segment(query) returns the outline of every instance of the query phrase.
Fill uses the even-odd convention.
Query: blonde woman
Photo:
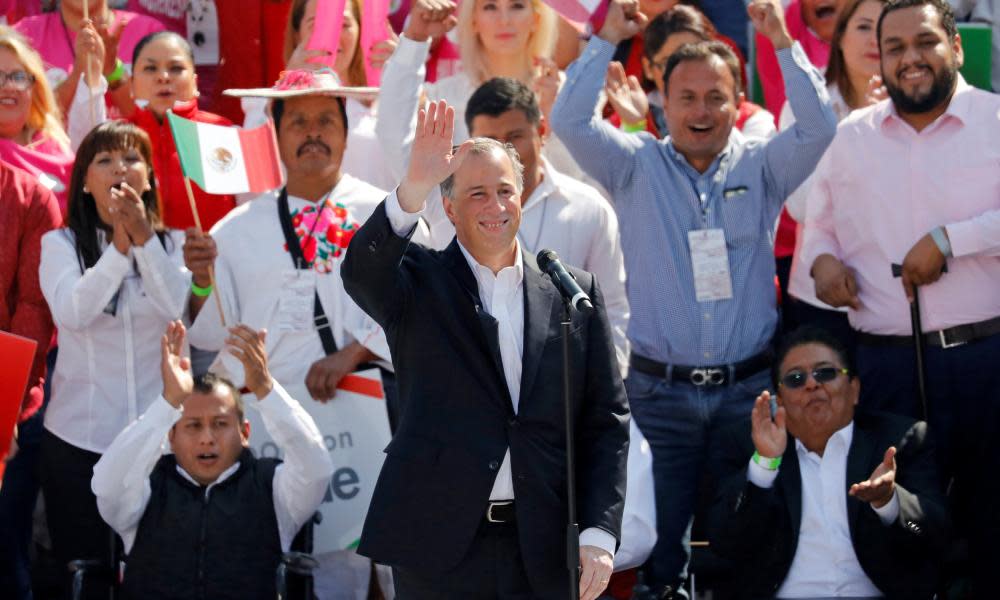
[[[472,94],[480,85],[495,77],[510,77],[532,86],[538,94],[543,115],[547,118],[558,91],[561,73],[550,59],[556,38],[556,14],[540,0],[464,0],[458,9],[451,0],[416,0],[398,47],[386,65],[379,97],[382,108],[376,127],[376,133],[395,177],[401,178],[408,157],[416,122],[417,109],[422,102],[444,100],[455,109],[454,141],[458,143],[470,137],[465,122],[465,107]],[[463,68],[459,73],[432,83],[424,83],[424,66],[430,49],[431,39],[445,34],[453,28],[457,31]],[[544,153],[565,175],[579,175],[579,169],[561,146],[550,140]]]
[[[42,59],[25,38],[11,28],[0,26],[0,159],[33,174],[45,186],[55,193],[65,215],[68,183],[74,159],[69,136],[64,128],[61,111],[45,75]],[[83,125],[73,136],[82,138],[92,124],[87,93],[89,86],[79,85],[70,113],[71,120]],[[94,73],[94,80],[99,82],[93,94],[103,93],[103,79]],[[94,104],[98,119],[103,119],[103,103],[98,101]]]

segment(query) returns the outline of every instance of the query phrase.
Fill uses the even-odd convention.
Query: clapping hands
[[[890,501],[895,491],[896,464],[895,460],[896,448],[891,447],[886,450],[883,460],[875,469],[868,480],[853,484],[848,491],[850,495],[870,504],[875,508],[882,508]]]
[[[773,420],[771,414],[771,393],[765,390],[755,401],[751,416],[752,426],[752,439],[756,450],[759,455],[766,458],[775,458],[783,455],[787,445],[786,416],[784,407],[779,406],[776,411]]]
[[[169,323],[161,339],[161,372],[163,383],[163,396],[174,408],[179,408],[183,402],[193,391],[193,380],[190,359],[184,356],[184,350],[186,331],[184,325],[179,321],[174,321]]]

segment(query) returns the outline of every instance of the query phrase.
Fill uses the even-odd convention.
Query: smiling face
[[[825,439],[848,424],[853,418],[860,391],[859,379],[840,373],[831,381],[818,384],[811,374],[814,369],[824,367],[846,368],[835,351],[826,345],[818,343],[806,343],[793,348],[786,354],[779,371],[779,379],[791,372],[796,371],[806,374],[806,384],[793,390],[782,384],[778,387],[778,403],[786,409],[787,429],[795,438]]]
[[[505,152],[500,147],[493,147],[487,151],[468,155],[454,175],[452,196],[444,199],[445,211],[455,228],[458,240],[480,264],[488,265],[494,262],[496,257],[513,256],[516,234],[521,220],[521,205],[514,166]]]
[[[506,54],[521,54],[527,48],[531,36],[538,24],[539,17],[529,0],[475,0],[476,4],[472,24],[474,30],[487,53]]]
[[[823,41],[830,42],[835,29],[840,0],[801,0],[801,13],[804,21],[808,27],[816,33]]]
[[[665,116],[673,145],[693,167],[703,172],[726,146],[737,115],[736,83],[730,69],[721,58],[714,55],[704,59],[685,60],[677,65],[670,74],[665,97]]]
[[[31,106],[33,83],[25,89],[16,89],[20,86],[10,79],[13,74],[20,73],[28,76],[23,65],[14,53],[9,49],[0,47],[0,71],[6,73],[8,78],[5,84],[0,87],[0,136],[7,138],[13,138],[22,132],[28,122]],[[16,79],[21,75],[14,75]]]
[[[133,66],[132,85],[133,94],[136,100],[149,101],[148,109],[161,118],[179,101],[189,101],[197,97],[197,78],[190,56],[176,35],[163,35],[147,43],[136,58],[136,62]]]
[[[290,178],[301,176],[313,177],[334,175],[339,171],[346,142],[346,133],[342,112],[337,100],[332,97],[315,94],[290,98],[284,101],[284,111],[278,126],[278,142],[280,155]]]
[[[882,3],[877,0],[866,0],[859,5],[848,21],[841,40],[841,50],[848,75],[869,78],[880,73],[880,57],[876,32],[876,24],[882,8]]]
[[[141,195],[150,189],[149,176],[152,167],[146,163],[138,148],[129,148],[124,150],[119,149],[102,151],[96,153],[87,170],[84,179],[85,189],[93,196],[100,219],[109,226],[112,222],[109,210],[111,198],[111,189],[124,181]]]
[[[248,422],[240,418],[235,402],[228,389],[221,385],[215,387],[212,393],[193,393],[183,402],[183,415],[170,431],[169,439],[178,464],[200,485],[208,485],[216,481],[220,475],[237,461],[242,451],[248,444],[250,430]]]
[[[882,79],[899,113],[921,114],[934,111],[947,104],[956,85],[958,69],[962,66],[963,56],[961,42],[957,35],[951,40],[942,25],[937,11],[931,4],[892,11],[883,18],[880,42]]]

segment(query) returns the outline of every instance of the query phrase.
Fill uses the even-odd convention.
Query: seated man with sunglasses
[[[766,390],[757,398],[749,421],[724,431],[712,445],[716,495],[710,527],[712,551],[733,561],[737,573],[732,582],[738,598],[856,598],[881,597],[914,600],[933,597],[942,549],[946,547],[948,524],[943,488],[925,423],[884,413],[855,412],[861,386],[850,365],[848,353],[836,338],[819,329],[804,328],[790,334],[780,346],[771,374],[778,391],[775,405]]]

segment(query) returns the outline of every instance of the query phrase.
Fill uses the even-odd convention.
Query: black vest
[[[150,477],[151,497],[140,522],[135,542],[127,558],[123,586],[123,597],[127,599],[195,599],[216,600],[275,599],[275,575],[282,553],[272,494],[273,473],[280,461],[272,459],[256,460],[249,450],[244,449],[237,472],[223,482],[213,487],[207,499],[204,487],[194,485],[177,471],[175,456],[167,455],[160,459]]]

